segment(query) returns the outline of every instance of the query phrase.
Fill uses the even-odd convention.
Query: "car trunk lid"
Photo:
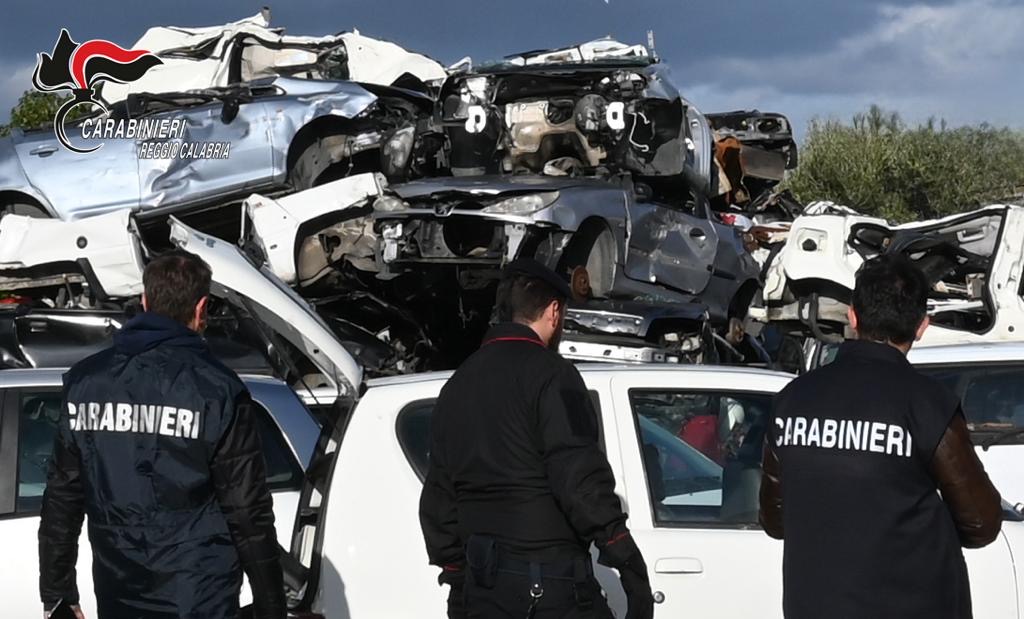
[[[197,231],[172,217],[170,221],[170,239],[175,246],[195,254],[207,262],[212,269],[214,294],[246,309],[264,328],[283,338],[307,358],[337,391],[339,399],[355,400],[363,378],[363,370],[353,356],[342,346],[329,327],[310,305],[264,267],[253,263],[237,246]]]

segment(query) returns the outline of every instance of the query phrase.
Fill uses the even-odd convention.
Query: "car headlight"
[[[408,204],[399,198],[392,196],[383,196],[374,201],[373,206],[374,211],[381,212],[393,212],[406,210],[409,208]]]
[[[482,209],[482,212],[490,214],[525,215],[534,213],[549,206],[558,198],[558,192],[545,192],[518,196],[503,200]]]

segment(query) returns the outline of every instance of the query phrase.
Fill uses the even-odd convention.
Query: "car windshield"
[[[993,435],[1007,433],[1005,439],[998,441],[1003,444],[1024,444],[1024,435],[1011,435],[1015,431],[1024,430],[1024,363],[977,363],[966,365],[945,364],[917,366],[919,370],[942,383],[959,396],[970,428],[976,435],[988,435],[975,438],[983,443]]]

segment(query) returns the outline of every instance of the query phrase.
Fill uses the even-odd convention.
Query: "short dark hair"
[[[543,311],[552,301],[558,301],[563,304],[567,303],[567,298],[552,286],[540,278],[519,274],[504,276],[499,283],[496,294],[496,311],[497,319],[501,322],[532,322],[540,318]]]
[[[918,327],[927,315],[927,303],[930,286],[923,272],[908,258],[901,254],[882,254],[866,262],[858,269],[852,302],[858,323],[857,330],[860,338],[903,344],[911,343],[915,340]]]
[[[147,311],[166,316],[187,325],[193,319],[196,306],[202,298],[210,294],[212,272],[209,266],[198,256],[182,250],[172,250],[161,255],[150,262],[146,267],[143,274],[143,283],[147,304]]]

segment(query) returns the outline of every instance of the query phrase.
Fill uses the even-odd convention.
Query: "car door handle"
[[[666,558],[658,559],[655,564],[655,573],[662,574],[702,574],[704,570],[702,562],[696,558],[681,557],[683,558]]]
[[[40,146],[30,151],[29,154],[34,156],[45,157],[51,155],[57,151],[57,147],[50,145],[46,145],[44,146]]]
[[[689,236],[696,239],[702,239],[706,238],[706,234],[704,230],[694,227],[696,228],[691,228],[689,232]]]

